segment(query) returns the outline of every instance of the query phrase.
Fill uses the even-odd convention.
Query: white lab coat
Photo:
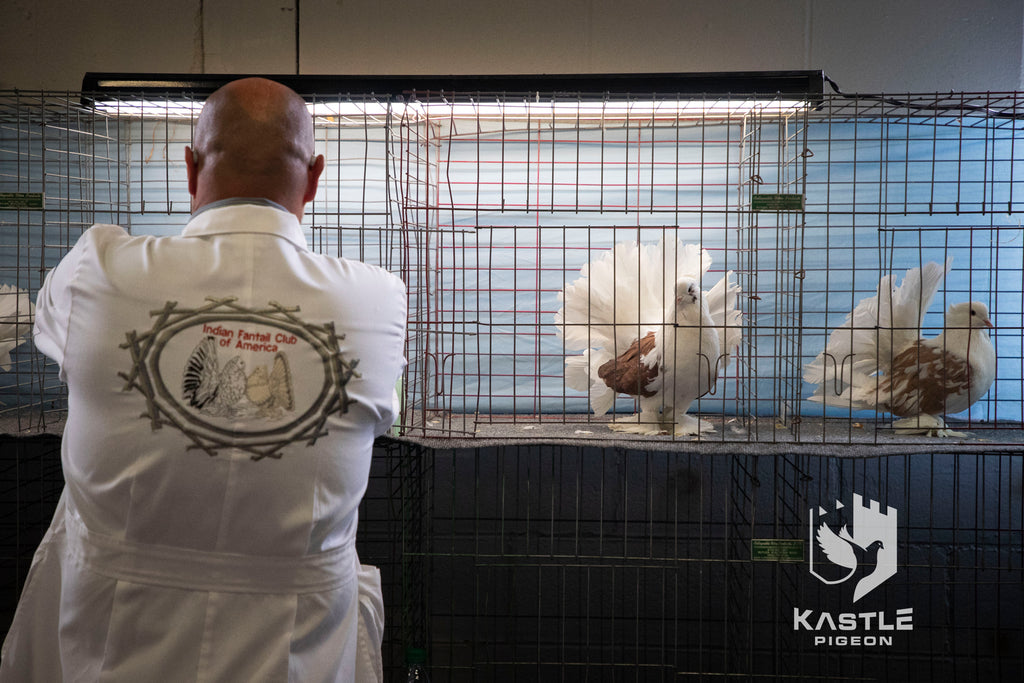
[[[66,487],[51,526],[38,550],[2,654],[0,681],[318,682],[379,680],[383,610],[377,569],[361,566],[355,552],[357,509],[367,483],[373,440],[395,421],[397,404],[394,388],[403,366],[406,300],[403,282],[378,267],[310,253],[296,217],[266,202],[228,202],[197,213],[178,237],[131,237],[120,227],[100,224],[89,229],[47,278],[37,299],[35,340],[40,350],[58,362],[69,391],[69,412],[61,451]]]

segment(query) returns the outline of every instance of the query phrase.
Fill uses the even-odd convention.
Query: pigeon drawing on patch
[[[833,511],[820,507],[810,510],[810,572],[825,584],[834,585],[853,581],[854,588],[852,600],[856,602],[896,573],[897,511],[889,506],[883,513],[877,500],[864,505],[861,495],[853,494],[853,532],[845,519],[844,504],[837,500]]]
[[[264,364],[247,373],[244,360],[238,355],[232,357],[221,367],[218,356],[216,337],[206,335],[194,348],[188,359],[183,372],[182,395],[189,406],[207,416],[234,419],[276,419],[294,410],[293,387],[286,355],[279,351],[275,354],[269,370]]]

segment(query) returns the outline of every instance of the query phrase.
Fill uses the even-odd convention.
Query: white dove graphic
[[[875,540],[865,546],[850,535],[845,524],[837,534],[823,521],[818,528],[816,538],[818,545],[830,562],[850,570],[843,578],[825,582],[835,584],[845,582],[853,576],[859,568],[873,569],[868,563],[873,564],[877,559],[877,552],[884,547],[881,540]],[[855,589],[853,600],[855,603],[865,592],[858,581],[858,585]]]

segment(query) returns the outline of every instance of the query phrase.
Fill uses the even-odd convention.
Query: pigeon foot
[[[641,413],[617,419],[612,422],[608,425],[611,430],[616,432],[646,435],[656,435],[666,433],[663,425],[659,422],[658,418]]]
[[[683,414],[675,417],[674,436],[695,436],[704,433],[714,432],[714,427],[710,422],[700,419],[688,414]]]
[[[966,433],[949,429],[941,417],[930,415],[919,415],[898,420],[893,422],[892,427],[897,434],[906,435],[922,435],[937,438],[966,438]]]

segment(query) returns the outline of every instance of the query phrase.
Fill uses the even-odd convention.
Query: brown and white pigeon
[[[731,351],[740,343],[742,316],[736,304],[740,289],[728,271],[709,291],[701,291],[701,281],[712,263],[709,253],[697,245],[663,240],[656,244],[620,243],[582,268],[579,279],[565,286],[559,297],[564,304],[555,315],[555,324],[567,351],[582,351],[566,359],[565,380],[568,387],[588,393],[592,410],[600,416],[612,409],[618,393],[638,397],[640,413],[616,421],[610,427],[617,431],[647,434],[693,435],[712,429],[710,424],[687,414],[693,402],[715,387],[719,371],[728,364]]]
[[[992,327],[987,306],[977,301],[952,304],[946,312],[942,334],[928,339],[921,338],[923,317],[951,264],[951,258],[944,266],[933,262],[907,271],[901,284],[895,286],[892,274],[882,278],[876,295],[862,300],[847,317],[845,323],[833,332],[825,349],[804,368],[804,380],[817,386],[810,400],[851,409],[871,409],[898,417],[892,426],[900,434],[920,433],[935,436],[965,436],[946,428],[942,415],[962,412],[979,400],[991,387],[995,374],[995,351],[987,332]]]

